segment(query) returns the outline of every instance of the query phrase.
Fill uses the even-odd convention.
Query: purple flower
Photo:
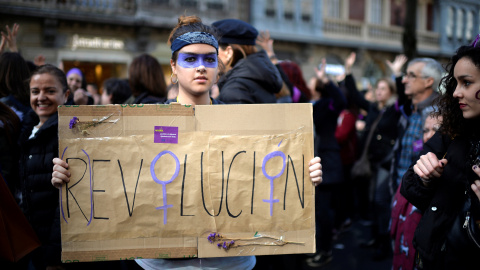
[[[207,238],[210,243],[213,243],[215,241],[216,235],[217,234],[214,233],[210,234]]]
[[[226,251],[228,249],[227,242],[223,242],[223,246],[222,246]]]
[[[221,245],[223,244],[219,243],[218,242],[217,247],[221,248],[223,246]]]
[[[75,128],[76,123],[80,120],[75,116],[70,120],[69,124],[69,128],[72,129],[74,126]]]

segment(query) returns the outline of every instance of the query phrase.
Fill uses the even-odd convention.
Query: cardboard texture
[[[68,162],[72,180],[61,189],[60,211],[62,234],[62,260],[67,262],[143,258],[213,257],[302,253],[313,253],[315,249],[314,188],[309,178],[308,163],[313,157],[312,104],[227,105],[190,107],[174,103],[165,105],[59,106],[59,156]],[[209,242],[206,237],[215,231],[230,239],[236,239],[236,246],[226,251]],[[70,128],[74,117],[78,118],[74,126]]]

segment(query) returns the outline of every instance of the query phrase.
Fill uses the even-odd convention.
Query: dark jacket
[[[375,165],[383,165],[388,170],[390,169],[391,161],[393,157],[393,147],[397,138],[398,134],[397,124],[401,114],[399,107],[405,103],[406,99],[405,95],[400,95],[396,102],[393,104],[387,104],[383,110],[383,114],[373,133],[368,152],[368,156],[371,163]],[[352,75],[347,75],[345,79],[345,83],[349,96],[354,104],[356,104],[358,107],[367,111],[367,115],[365,119],[366,124],[365,129],[360,138],[358,153],[360,156],[362,152],[372,125],[379,116],[381,112],[377,103],[367,101],[361,93],[357,90],[354,79]]]
[[[315,129],[315,155],[318,155],[322,159],[323,177],[323,184],[339,183],[343,181],[342,164],[340,153],[340,147],[335,137],[335,133],[337,125],[337,120],[340,113],[346,106],[346,100],[338,87],[334,83],[330,82],[324,86],[331,97],[323,97],[313,104],[313,118]]]
[[[151,95],[147,92],[145,92],[139,95],[140,96],[135,97],[135,101],[134,99],[133,104],[150,104],[163,103],[166,101],[166,97],[159,97]]]
[[[59,192],[51,183],[53,169],[53,165],[52,161],[54,157],[58,157],[58,115],[54,114],[44,123],[33,138],[29,139],[32,129],[39,121],[37,116],[33,111],[28,114],[26,119],[27,129],[23,131],[20,137],[21,154],[19,162],[22,199],[20,205],[23,211],[42,243],[41,249],[37,249],[37,255],[41,262],[47,265],[59,264],[61,251],[60,240],[59,199]]]
[[[66,103],[64,104],[67,105],[76,105],[74,101],[74,95],[72,92],[67,99]],[[87,104],[85,105],[94,105],[94,101],[93,97],[89,96],[87,96],[88,100],[87,98]]]
[[[215,105],[224,104],[224,103],[218,100],[211,98],[210,97],[211,101],[211,105]],[[163,104],[169,104],[174,102],[178,102],[176,100],[176,98],[174,99],[170,99],[164,102],[166,103]]]
[[[147,92],[144,92],[139,95],[135,97],[136,96],[131,95],[128,99],[123,102],[125,104],[162,104],[167,100],[166,97],[160,97],[154,96],[152,95]]]
[[[445,167],[441,177],[433,179],[429,187],[425,187],[418,176],[413,170],[413,164],[403,176],[400,192],[407,200],[424,213],[417,227],[414,238],[414,245],[428,269],[473,269],[478,269],[478,257],[480,253],[480,249],[468,248],[464,250],[459,250],[451,248],[446,238],[455,218],[462,209],[465,191],[471,192],[478,208],[479,201],[471,190],[470,183],[479,177],[475,175],[467,158],[470,142],[458,135],[453,141],[446,135],[437,132],[429,141],[425,143],[421,155],[432,152],[441,160],[444,155],[448,162]]]
[[[227,104],[244,104],[267,103],[276,103],[275,93],[277,93],[281,90],[283,83],[281,76],[276,67],[272,64],[265,51],[260,51],[250,55],[243,59],[239,60],[237,64],[229,71],[225,75],[221,77],[217,84],[220,92],[218,99]]]

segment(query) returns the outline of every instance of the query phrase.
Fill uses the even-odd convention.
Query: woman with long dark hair
[[[480,255],[480,247],[470,240],[465,229],[468,221],[462,213],[467,199],[471,201],[470,213],[472,219],[478,223],[480,214],[480,63],[480,34],[471,45],[460,47],[452,57],[447,69],[449,73],[441,80],[444,91],[436,101],[438,108],[436,115],[442,116],[442,126],[424,146],[419,160],[408,169],[402,179],[401,194],[411,203],[424,213],[416,229],[413,243],[417,252],[417,269],[478,269],[478,255]]]

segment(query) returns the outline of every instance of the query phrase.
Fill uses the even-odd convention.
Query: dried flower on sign
[[[78,121],[79,123],[79,119],[75,116],[70,120],[69,124],[69,128],[71,129],[74,128],[77,123]]]
[[[101,120],[97,120],[86,122],[80,122],[79,118],[75,116],[71,119],[69,123],[69,128],[74,130],[75,126],[79,132],[80,131],[83,135],[86,135],[91,134],[88,131],[89,128],[94,127],[102,123],[105,123],[107,119],[109,119],[113,114],[113,113],[111,114],[100,119]],[[109,121],[114,123],[117,121]]]
[[[232,238],[223,236],[218,233],[211,233],[207,238],[209,242],[213,244],[218,241],[217,246],[219,248],[221,248],[227,251],[232,248],[235,248],[243,246],[259,245],[266,246],[282,246],[288,244],[297,244],[304,245],[304,243],[302,242],[284,241],[283,236],[279,237],[267,236],[259,234],[256,232],[254,236],[250,238]]]

